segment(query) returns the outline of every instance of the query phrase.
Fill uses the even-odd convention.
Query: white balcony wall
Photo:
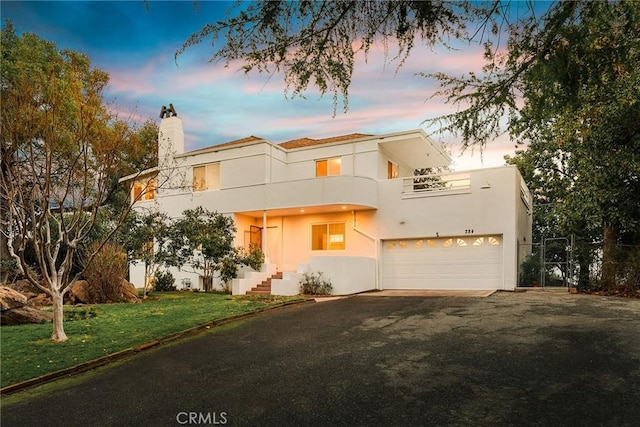
[[[234,159],[230,159],[222,161],[220,167],[220,188],[222,189],[261,184],[267,182],[268,177],[266,167],[264,154],[254,155]]]
[[[269,147],[269,155],[265,160],[269,165],[269,174],[270,178],[267,182],[280,182],[288,180],[288,175],[289,173],[287,161],[287,154],[285,151],[274,146]]]
[[[377,206],[377,182],[368,178],[348,176],[328,176],[330,177],[315,178],[270,184],[266,186],[266,209],[272,209],[294,207],[330,205],[335,204],[354,204],[372,207]]]

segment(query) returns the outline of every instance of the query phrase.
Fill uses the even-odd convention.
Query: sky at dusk
[[[190,48],[175,61],[174,54],[187,38],[206,24],[222,18],[232,2],[200,1],[195,8],[192,1],[148,1],[148,11],[142,1],[115,1],[111,2],[85,1],[1,1],[0,12],[3,20],[10,20],[18,33],[29,32],[56,43],[59,48],[67,48],[86,53],[94,66],[110,74],[110,83],[105,92],[105,100],[113,104],[121,117],[130,117],[139,122],[149,119],[159,122],[160,107],[172,103],[183,122],[186,150],[193,150],[253,135],[278,143],[301,137],[321,138],[352,133],[381,134],[421,128],[431,133],[436,129],[424,127],[423,120],[453,111],[441,99],[429,99],[436,89],[436,83],[416,74],[442,71],[458,75],[482,67],[482,49],[476,46],[461,46],[458,50],[434,52],[418,43],[407,62],[398,70],[395,62],[388,63],[381,48],[373,48],[366,62],[359,57],[349,91],[349,110],[344,113],[340,102],[335,117],[331,93],[322,97],[311,87],[303,97],[287,98],[282,75],[243,74],[238,63],[225,68],[223,64],[207,62],[213,50],[208,41],[194,48]],[[453,169],[461,170],[504,165],[503,155],[514,153],[514,145],[505,137],[487,144],[481,157],[478,147],[460,154],[458,140],[450,135],[433,135],[435,140],[446,145],[454,161]]]

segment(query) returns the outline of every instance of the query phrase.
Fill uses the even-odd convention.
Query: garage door
[[[487,236],[386,240],[382,242],[382,289],[502,289],[503,263],[503,247],[502,236]]]

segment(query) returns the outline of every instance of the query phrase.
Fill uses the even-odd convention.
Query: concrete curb
[[[67,377],[92,370],[110,363],[149,349],[190,336],[195,335],[200,332],[236,321],[256,316],[264,312],[285,307],[304,304],[315,303],[314,299],[306,299],[298,301],[289,301],[243,313],[207,322],[162,338],[150,341],[134,347],[122,350],[112,354],[38,377],[6,386],[0,389],[0,396],[6,396],[15,393],[47,383],[51,382],[62,377]]]

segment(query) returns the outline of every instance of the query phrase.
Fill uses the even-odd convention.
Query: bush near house
[[[175,279],[173,275],[170,271],[157,271],[155,277],[155,282],[154,291],[175,291],[176,289],[175,283]]]
[[[304,273],[303,277],[300,282],[300,293],[308,295],[330,295],[332,292],[332,285],[330,281],[323,278],[323,272],[318,272],[316,273]]]

